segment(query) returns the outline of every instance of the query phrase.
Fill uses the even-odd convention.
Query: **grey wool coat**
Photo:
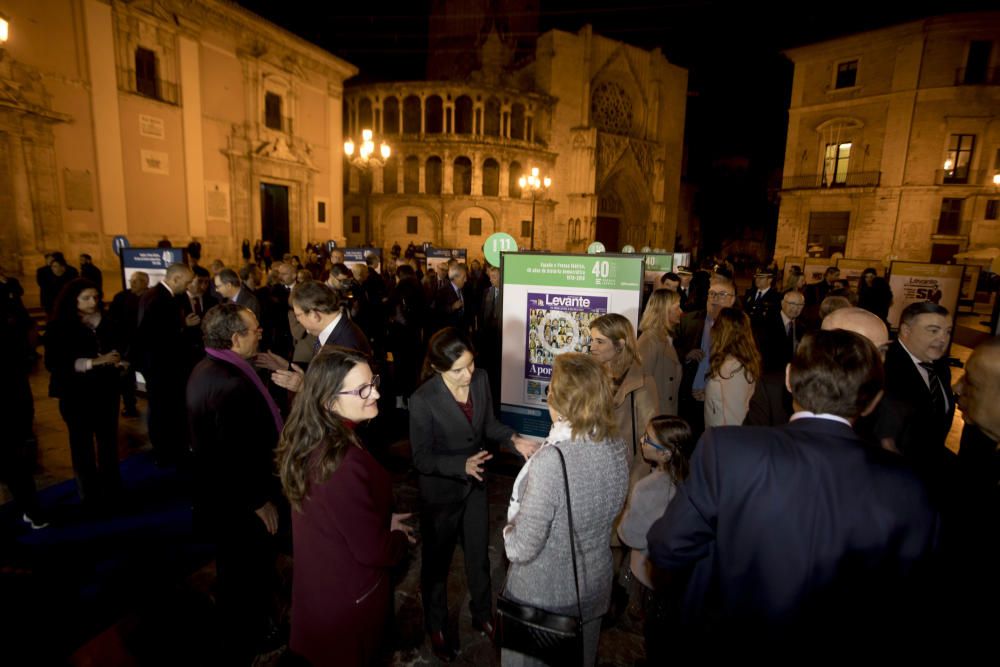
[[[612,583],[612,559],[610,544],[613,523],[623,506],[627,495],[629,473],[624,444],[621,440],[596,441],[573,439],[544,447],[536,453],[524,481],[519,511],[504,530],[505,548],[510,562],[506,592],[513,599],[557,613],[576,615],[576,589],[574,584],[563,473],[556,447],[564,454],[570,487],[579,578],[584,620],[591,620],[604,614],[609,607]]]

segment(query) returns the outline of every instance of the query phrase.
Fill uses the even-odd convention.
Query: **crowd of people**
[[[666,273],[647,297],[638,328],[618,312],[588,318],[589,347],[553,356],[547,403],[552,429],[541,444],[497,420],[502,288],[496,268],[450,261],[436,272],[397,252],[348,266],[341,251],[309,247],[305,264],[243,241],[243,266],[174,264],[155,286],[139,271],[104,311],[102,285],[54,253],[37,276],[50,319],[44,340],[51,389],[67,427],[80,498],[99,511],[120,494],[117,445],[118,416],[136,417],[135,371],[145,379],[150,440],[158,463],[192,467],[196,528],[216,546],[217,604],[224,650],[233,661],[248,660],[282,632],[273,606],[279,534],[290,526],[294,562],[289,650],[312,665],[373,664],[384,658],[394,570],[420,538],[423,618],[432,651],[442,662],[455,660],[461,648],[449,628],[448,578],[455,547],[461,544],[473,628],[500,643],[502,665],[552,664],[552,655],[506,644],[494,614],[489,553],[489,462],[503,448],[522,460],[501,532],[508,568],[503,600],[579,619],[579,660],[594,665],[602,626],[627,616],[643,626],[647,661],[661,665],[682,645],[722,654],[739,645],[752,654],[777,654],[836,633],[842,647],[858,646],[885,633],[932,629],[930,604],[960,605],[996,590],[997,441],[1000,436],[1000,346],[994,338],[972,353],[963,381],[953,391],[947,359],[952,315],[933,301],[905,307],[893,341],[886,323],[892,292],[873,268],[851,289],[831,266],[820,283],[806,284],[794,269],[779,289],[773,269],[761,268],[743,295],[724,266]],[[382,411],[408,409],[410,449],[421,492],[418,517],[394,511],[392,480],[379,461],[383,432],[368,425]],[[17,437],[29,438],[31,395],[25,392],[33,343],[20,299],[5,278],[4,342],[23,353],[4,360],[15,378],[3,407],[19,406]],[[46,523],[29,476],[3,468],[26,521],[39,528]],[[967,424],[957,456],[945,444],[959,401]]]

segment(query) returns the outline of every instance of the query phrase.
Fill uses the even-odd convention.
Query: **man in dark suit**
[[[51,318],[57,297],[64,286],[79,276],[77,269],[68,265],[62,253],[57,251],[52,253],[48,261],[48,272],[43,268],[35,275],[39,282],[41,304]]]
[[[804,332],[797,321],[804,305],[804,295],[790,290],[782,298],[780,309],[769,314],[765,320],[758,322],[754,328],[754,335],[762,357],[762,376],[755,386],[744,424],[750,426],[778,426],[787,422],[792,413],[791,395],[786,388],[785,369],[792,358]]]
[[[94,283],[100,291],[103,291],[103,276],[101,271],[93,262],[91,255],[84,253],[79,256],[80,264],[80,276]]]
[[[501,328],[502,324],[500,280],[500,272],[498,267],[489,266],[487,273],[489,281],[483,291],[478,330],[478,349],[481,365],[487,373],[489,378],[495,411],[499,411],[500,395]]]
[[[294,344],[289,319],[291,290],[295,287],[297,278],[295,268],[288,262],[278,262],[273,265],[273,269],[277,274],[279,281],[269,287],[266,301],[263,305],[263,344],[264,348],[284,357],[291,359],[294,349]]]
[[[883,369],[876,347],[859,335],[845,330],[815,331],[804,338],[789,368],[789,383],[796,411],[788,425],[773,428],[721,427],[707,432],[700,440],[691,461],[691,473],[648,536],[651,560],[659,567],[672,572],[692,568],[682,616],[690,636],[698,637],[699,650],[722,638],[746,655],[791,653],[835,637],[838,647],[863,648],[877,637],[921,630],[931,617],[919,604],[926,594],[924,575],[938,546],[938,516],[920,479],[894,454],[865,445],[851,428],[852,421],[872,410],[881,396]]]
[[[466,318],[467,313],[463,291],[468,277],[467,267],[461,263],[455,263],[448,268],[448,281],[437,290],[434,300],[434,308],[437,315],[438,328],[454,327],[464,332],[468,332],[469,324]]]
[[[194,276],[183,293],[175,297],[185,317],[185,335],[189,351],[189,364],[192,369],[204,355],[204,348],[201,324],[204,316],[213,306],[217,305],[217,301],[208,291],[211,278],[209,272],[201,266],[194,266]]]
[[[736,304],[736,289],[732,280],[725,276],[717,274],[710,279],[707,291],[707,305],[705,309],[687,313],[683,315],[674,340],[674,345],[683,366],[683,374],[679,391],[678,406],[679,415],[691,425],[693,433],[700,434],[704,429],[704,391],[711,347],[711,328],[722,309]]]
[[[186,451],[187,438],[184,399],[184,390],[190,368],[188,361],[188,349],[184,339],[185,317],[175,297],[184,291],[193,278],[193,271],[183,263],[169,266],[163,280],[143,294],[139,306],[138,325],[133,346],[130,352],[131,361],[138,366],[146,381],[148,412],[147,416],[149,436],[159,463],[169,463],[180,459]]]
[[[196,365],[187,384],[186,397],[195,467],[195,527],[216,545],[217,600],[226,660],[246,662],[263,649],[263,642],[272,629],[270,604],[275,588],[275,536],[279,522],[278,503],[281,495],[272,460],[282,426],[279,411],[247,360],[255,356],[261,335],[256,318],[249,310],[229,302],[206,312],[203,326],[207,356]]]
[[[954,456],[945,443],[954,415],[956,404],[951,388],[950,368],[945,357],[951,336],[952,325],[948,310],[932,302],[921,302],[909,305],[901,314],[898,339],[889,345],[885,358],[886,378],[886,395],[875,429],[882,441],[890,441],[925,479],[935,492],[942,492],[940,485],[955,462]]]
[[[215,289],[223,301],[229,301],[249,309],[260,322],[261,316],[261,309],[257,298],[250,289],[246,287],[238,274],[231,269],[226,268],[219,272],[214,278]]]
[[[747,290],[743,298],[744,310],[755,326],[767,320],[780,310],[782,297],[772,286],[773,274],[765,268],[757,271],[754,277],[755,286]]]
[[[129,289],[123,290],[114,296],[108,312],[114,327],[117,349],[122,351],[126,358],[131,358],[131,348],[137,331],[140,298],[148,289],[149,277],[146,272],[136,271],[129,278]],[[135,370],[129,367],[125,369],[122,375],[121,388],[123,406],[122,417],[138,417]]]

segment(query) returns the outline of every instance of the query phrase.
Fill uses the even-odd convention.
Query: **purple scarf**
[[[247,361],[231,350],[226,349],[206,348],[206,352],[209,356],[221,361],[234,365],[253,382],[258,391],[265,400],[271,412],[279,437],[283,428],[283,421],[278,407],[258,375]]]

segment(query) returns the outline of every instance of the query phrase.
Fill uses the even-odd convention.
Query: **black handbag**
[[[583,617],[579,586],[567,470],[562,452],[556,447],[562,468],[567,502],[567,511],[574,578],[577,596],[578,616],[559,614],[512,600],[501,593],[497,600],[498,623],[497,631],[500,646],[538,659],[550,665],[583,665]]]

